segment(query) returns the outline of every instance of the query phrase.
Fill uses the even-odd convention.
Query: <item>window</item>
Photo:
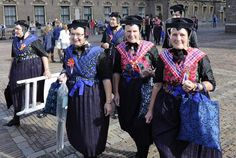
[[[92,10],[91,6],[84,6],[84,19],[90,20],[92,17]]]
[[[214,11],[214,7],[210,7],[210,15],[213,15]]]
[[[162,13],[162,9],[161,6],[157,5],[156,7],[155,14],[156,15],[161,17]]]
[[[122,7],[122,16],[124,17],[129,15],[129,8],[127,7]]]
[[[70,21],[70,10],[69,6],[61,6],[61,21],[64,23],[69,23]]]
[[[5,25],[8,26],[13,26],[15,21],[16,21],[16,7],[14,6],[4,6],[5,21]]]
[[[193,11],[194,16],[197,16],[198,11],[198,7],[196,6],[194,6],[194,13]]]
[[[186,17],[188,14],[188,6],[183,7],[185,8],[185,13],[184,11]]]
[[[145,8],[143,7],[138,7],[138,15],[142,17],[145,17]]]
[[[111,7],[109,6],[105,6],[104,9],[104,13],[105,17],[109,17],[109,15],[111,12]]]
[[[35,13],[35,21],[36,21],[42,25],[45,25],[45,15],[44,6],[36,6],[34,7]]]

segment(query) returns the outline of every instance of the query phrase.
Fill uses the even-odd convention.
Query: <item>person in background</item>
[[[145,20],[145,40],[149,41],[150,39],[151,30],[152,26],[152,22],[150,17],[148,16],[150,15],[146,15]]]
[[[167,25],[167,29],[170,40],[173,47],[165,50],[159,54],[155,74],[155,83],[153,87],[151,100],[146,117],[147,123],[152,123],[153,139],[158,150],[161,158],[222,158],[221,152],[216,149],[208,148],[204,146],[195,144],[191,142],[183,141],[177,139],[180,127],[180,121],[179,110],[182,100],[181,96],[183,93],[189,93],[209,91],[214,91],[216,84],[208,56],[203,52],[197,48],[193,48],[189,46],[189,37],[191,33],[193,25],[193,21],[191,19],[183,18],[172,18]]]
[[[151,97],[152,83],[152,78],[154,74],[153,66],[155,68],[156,61],[158,54],[158,50],[152,42],[146,41],[141,39],[141,30],[142,17],[135,15],[126,17],[123,21],[125,24],[125,40],[116,46],[113,80],[114,84],[114,101],[118,109],[118,117],[121,128],[125,131],[131,136],[135,143],[137,148],[136,158],[146,158],[148,154],[150,144],[152,144],[151,128],[151,124],[146,124],[145,116],[147,112],[147,107],[149,103]]]
[[[118,12],[113,12],[109,15],[110,19],[109,24],[103,34],[103,36],[101,42],[102,42],[101,47],[105,49],[105,53],[106,52],[108,56],[110,56],[112,63],[114,63],[114,59],[115,53],[114,55],[114,50],[117,45],[124,40],[124,34],[125,34],[124,30],[120,24],[120,20],[121,18]],[[112,118],[115,119],[117,118],[116,113],[117,115],[117,111],[115,107],[115,110],[112,115]]]
[[[174,5],[170,7],[170,13],[172,17],[173,18],[177,18],[184,17],[184,14],[185,10],[183,5],[181,4],[176,4],[178,5]],[[190,43],[189,41],[190,46],[194,48],[198,48],[197,40],[197,36],[196,31],[193,30],[191,33],[190,38]],[[162,46],[162,48],[170,48],[172,47],[169,41],[169,38],[167,30],[166,30],[164,42]],[[168,25],[170,19],[168,19],[165,21],[165,25]]]
[[[63,24],[62,28],[64,28],[60,31],[60,35],[58,39],[60,42],[61,48],[63,52],[63,57],[65,53],[65,49],[70,46],[70,34],[67,24]]]
[[[30,32],[31,34],[35,34],[36,30],[36,26],[33,20],[32,22],[31,20],[30,24],[29,29],[30,27]]]
[[[55,26],[53,30],[53,38],[54,42],[53,42],[56,49],[57,50],[60,62],[64,61],[63,60],[63,56],[61,50],[61,44],[59,40],[60,32],[62,29],[62,24],[59,20],[55,20]]]
[[[54,57],[54,52],[53,37],[53,32],[52,27],[51,25],[47,25],[44,29],[43,40],[43,44],[46,51],[48,53],[49,59],[51,62],[55,62]]]
[[[69,25],[72,44],[65,50],[65,57],[63,63],[63,70],[58,80],[67,84],[69,91],[68,109],[67,114],[66,127],[68,139],[71,145],[77,150],[84,155],[85,158],[95,158],[105,150],[108,132],[109,122],[109,116],[112,110],[111,101],[112,103],[112,87],[111,82],[112,74],[111,63],[105,54],[103,49],[99,46],[94,46],[89,43],[85,37],[86,27],[89,22],[82,20],[75,20]]]
[[[12,61],[11,66],[9,74],[9,81],[11,90],[14,109],[14,116],[12,120],[5,124],[5,126],[20,126],[20,117],[16,115],[21,109],[25,104],[25,85],[17,85],[17,81],[21,80],[40,76],[44,75],[50,78],[50,74],[48,62],[47,53],[44,48],[37,36],[31,34],[28,30],[29,26],[25,20],[20,20],[15,22],[15,36],[12,43],[12,53],[11,51]],[[43,102],[43,92],[44,82],[38,82],[37,93],[37,102]]]
[[[193,16],[192,19],[194,23],[193,28],[197,33],[198,30],[198,20],[196,16]]]
[[[154,27],[153,30],[154,40],[156,45],[160,45],[161,36],[162,28],[162,23],[161,19],[159,19],[158,15],[155,19],[154,17],[153,23]]]
[[[215,14],[212,16],[212,21],[213,25],[212,25],[214,29],[216,27],[217,23],[217,16]]]
[[[96,28],[96,21],[93,19],[91,19],[89,24],[90,30],[90,34],[92,35],[96,35],[95,26]]]

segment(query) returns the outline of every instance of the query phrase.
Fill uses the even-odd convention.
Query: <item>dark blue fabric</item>
[[[194,94],[182,95],[182,100],[180,108],[180,112],[181,122],[179,134],[178,139],[187,141],[202,145],[206,147],[213,148],[220,150],[221,150],[220,141],[219,115],[219,104],[217,101],[213,101],[208,98],[203,94],[198,92]]]
[[[60,84],[57,80],[56,82],[53,82],[50,87],[46,101],[45,107],[43,111],[45,113],[50,114],[54,116],[56,116],[57,102],[57,92],[60,86]]]
[[[24,51],[19,49],[21,48],[21,47],[24,43],[25,47],[23,48],[27,48],[28,46],[29,45],[33,42],[39,39],[38,38],[36,35],[34,35],[30,34],[27,38],[22,41],[22,44],[20,38],[16,37],[13,39],[13,45],[17,56],[20,54],[24,53]]]

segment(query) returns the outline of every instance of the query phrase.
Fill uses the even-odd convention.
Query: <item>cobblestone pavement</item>
[[[25,116],[21,118],[21,126],[17,128],[15,127],[4,127],[2,125],[10,120],[13,114],[13,109],[7,110],[3,95],[3,91],[7,84],[10,61],[10,57],[11,41],[0,41],[0,68],[1,66],[0,75],[0,158],[37,158],[35,157],[44,158],[70,158],[83,157],[80,153],[75,150],[69,143],[65,136],[65,148],[60,152],[56,154],[56,126],[57,126],[55,117],[51,116],[42,119],[38,119],[35,113]],[[221,107],[220,111],[221,115],[220,119],[221,123],[221,136],[223,157],[228,158],[236,157],[236,132],[235,134],[236,126],[236,105],[235,107],[236,101],[236,61],[236,34],[225,34],[223,26],[215,29],[205,26],[199,30],[198,37],[200,48],[208,54],[211,62],[217,83],[217,88],[215,92],[211,94],[212,98],[219,100]],[[98,157],[103,158],[129,158],[134,157],[135,151],[135,145],[131,138],[127,134],[127,133],[120,130],[119,124],[116,119],[111,119],[108,139],[106,151]],[[152,145],[149,152],[149,158],[158,158],[158,153],[154,145]],[[61,63],[49,64],[52,72],[59,72],[61,68]],[[101,36],[92,36],[89,40],[99,44]],[[162,49],[158,47],[160,51]]]

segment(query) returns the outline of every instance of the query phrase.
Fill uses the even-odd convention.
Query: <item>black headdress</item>
[[[81,19],[79,20],[73,20],[71,24],[68,24],[68,29],[72,29],[70,28],[77,29],[79,27],[81,27],[85,29],[87,28],[85,27],[89,27],[89,25],[88,20],[85,20]]]
[[[19,25],[27,28],[26,29],[30,28],[29,27],[29,26],[26,21],[27,20],[19,20],[14,23],[17,25]]]
[[[143,21],[143,18],[137,15],[131,15],[129,16],[128,16],[121,20],[121,24],[122,23],[126,25],[134,25],[135,24],[139,26],[140,28]]]

